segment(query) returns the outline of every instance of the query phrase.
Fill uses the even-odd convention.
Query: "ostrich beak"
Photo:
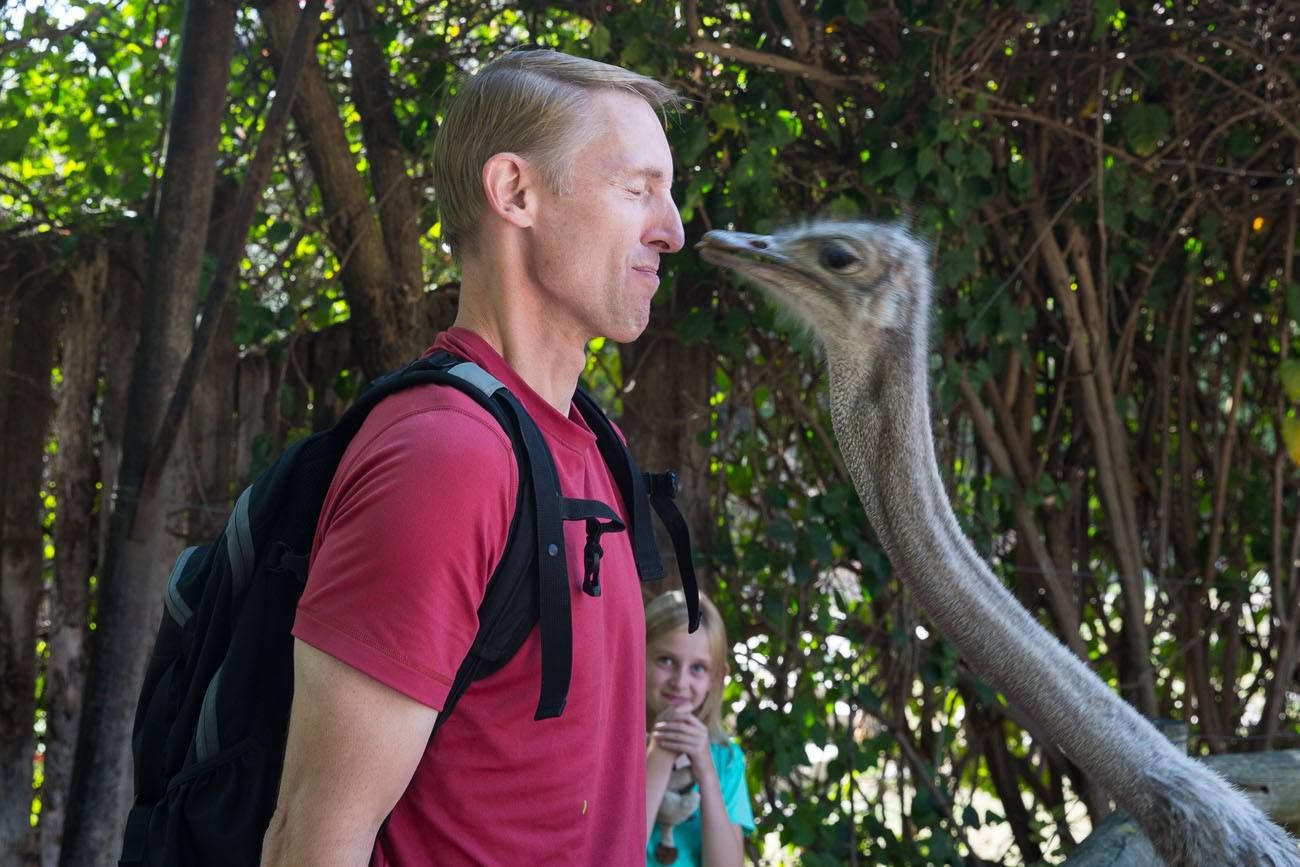
[[[789,258],[776,251],[778,247],[771,236],[718,230],[706,232],[695,248],[704,260],[718,266],[744,269],[748,265],[784,266],[789,264]]]

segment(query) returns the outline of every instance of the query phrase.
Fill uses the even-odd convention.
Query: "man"
[[[644,859],[644,624],[637,575],[626,533],[605,537],[601,596],[582,594],[582,523],[565,525],[575,650],[567,708],[558,719],[533,721],[541,663],[537,630],[502,670],[471,685],[432,743],[430,731],[477,627],[476,610],[506,542],[518,484],[516,462],[506,435],[485,411],[453,388],[425,387],[398,393],[375,408],[345,454],[321,514],[308,579],[295,624],[295,691],[279,802],[264,843],[263,865],[635,864]],[[472,359],[512,390],[535,420],[552,450],[564,495],[604,501],[627,517],[615,483],[571,400],[591,337],[631,342],[646,328],[662,255],[683,247],[683,228],[670,192],[673,164],[658,112],[677,104],[671,91],[648,78],[608,65],[545,50],[511,52],[483,68],[460,91],[435,142],[434,176],[444,236],[463,265],[460,304],[455,325],[434,344]]]

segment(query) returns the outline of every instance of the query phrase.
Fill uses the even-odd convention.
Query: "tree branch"
[[[684,15],[691,41],[680,47],[680,51],[691,54],[700,53],[711,54],[747,65],[760,66],[797,76],[841,89],[857,88],[877,81],[878,77],[872,74],[842,75],[820,67],[777,55],[706,39],[700,38],[701,27],[697,0],[686,0]]]

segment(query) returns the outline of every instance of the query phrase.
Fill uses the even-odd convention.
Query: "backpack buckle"
[[[601,521],[595,518],[588,518],[586,522],[586,544],[584,548],[584,579],[582,587],[584,593],[594,598],[601,595],[599,576],[600,563],[604,552],[600,545],[600,537],[607,532],[616,532],[624,529],[624,525],[618,521]]]
[[[662,498],[675,499],[679,491],[679,478],[676,472],[670,470],[659,473],[643,473],[648,494],[652,498]]]
[[[598,501],[561,497],[561,516],[564,521],[584,521],[586,530],[586,543],[584,549],[584,578],[581,590],[589,596],[598,598],[601,594],[599,578],[600,562],[604,553],[600,545],[600,538],[604,533],[624,531],[627,526],[609,506]]]
[[[295,553],[292,548],[281,540],[276,540],[267,559],[267,566],[270,571],[291,575],[299,586],[304,586],[306,581],[309,563],[309,555]]]

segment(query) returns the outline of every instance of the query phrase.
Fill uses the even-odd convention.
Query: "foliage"
[[[1136,699],[1142,670],[1123,643],[1139,626],[1156,661],[1154,712],[1193,721],[1203,749],[1296,743],[1298,707],[1278,662],[1296,627],[1297,487],[1286,451],[1300,459],[1300,369],[1290,356],[1300,305],[1295,272],[1298,77],[1285,52],[1300,36],[1280,11],[1207,2],[1126,9],[1115,1],[1015,0],[993,4],[827,0],[816,4],[580,3],[530,6],[400,0],[382,5],[377,29],[411,181],[420,192],[423,265],[431,286],[455,280],[428,185],[428,151],[453,81],[505,47],[533,41],[630,67],[672,83],[693,101],[669,131],[678,165],[676,192],[690,239],[721,225],[759,232],[808,214],[905,220],[934,246],[937,288],[932,395],[943,470],[964,528],[1018,595],[1060,636],[1071,630],[1101,676]],[[707,442],[718,531],[708,562],[739,655],[728,694],[749,759],[761,840],[803,863],[962,863],[969,855],[1022,864],[1068,850],[1088,809],[1084,776],[1033,738],[899,592],[833,445],[817,353],[752,294],[686,254],[678,257],[663,294],[688,299],[673,326],[682,345],[709,345],[716,359]],[[73,234],[121,216],[152,213],[182,5],[124,2],[48,8],[35,2],[0,14],[8,50],[0,74],[0,228]],[[262,201],[243,264],[235,338],[243,349],[267,348],[349,318],[323,203],[294,132]],[[219,174],[236,184],[256,141],[274,73],[257,13],[243,12]],[[360,168],[368,162],[339,19],[327,14],[317,51]],[[624,384],[615,358],[591,368],[598,389],[617,402]],[[1145,624],[1124,604],[1125,580],[1140,584]],[[1042,537],[1046,560],[1030,553],[1027,531]],[[1121,452],[1132,472],[1107,469]],[[1125,575],[1129,549],[1142,573]],[[1051,607],[1054,586],[1071,604]]]

